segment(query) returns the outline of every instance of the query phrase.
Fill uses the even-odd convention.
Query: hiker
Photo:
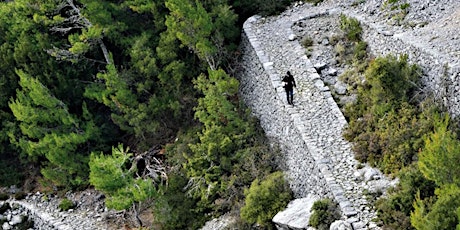
[[[296,84],[293,75],[289,72],[291,71],[287,71],[287,73],[282,80],[283,84],[283,88],[285,89],[288,103],[290,105],[294,105],[293,102],[293,87],[296,87]]]

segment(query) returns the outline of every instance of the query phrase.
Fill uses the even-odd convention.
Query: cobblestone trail
[[[306,183],[311,176],[310,172],[297,170],[309,166],[318,168],[326,183],[326,187],[318,190],[327,191],[317,195],[323,196],[328,193],[338,202],[344,215],[350,219],[356,229],[374,226],[370,221],[375,216],[375,212],[366,207],[367,201],[363,196],[364,186],[354,179],[355,167],[357,163],[354,159],[350,144],[342,138],[342,130],[346,124],[345,119],[334,101],[328,88],[324,85],[311,62],[307,58],[305,51],[297,41],[289,38],[293,35],[291,28],[294,22],[306,17],[313,16],[311,11],[307,12],[307,8],[294,8],[294,10],[276,19],[266,19],[258,17],[251,18],[244,24],[244,30],[256,52],[265,70],[271,79],[272,88],[276,91],[276,99],[280,101],[279,105],[287,116],[291,119],[307,148],[302,155],[309,154],[313,157],[314,162],[299,159],[298,153],[291,151],[286,154],[287,173],[291,180],[302,180],[300,181],[293,181],[291,187],[297,197],[304,197],[309,193],[316,193],[311,187],[299,186],[299,184]],[[287,71],[291,71],[295,77],[297,85],[294,97],[294,107],[287,104],[284,90],[281,86],[281,78]],[[290,146],[290,148],[298,148],[301,146]],[[324,14],[327,12],[317,12],[316,14]]]

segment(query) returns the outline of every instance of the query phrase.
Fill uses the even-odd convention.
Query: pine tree
[[[9,105],[19,125],[20,130],[16,133],[10,133],[11,142],[16,144],[22,151],[25,154],[32,159],[46,158],[45,166],[41,171],[44,176],[59,186],[73,187],[83,185],[87,183],[88,171],[87,165],[89,152],[86,152],[82,146],[87,142],[98,135],[98,129],[91,120],[86,108],[83,108],[84,114],[83,118],[89,120],[81,120],[69,112],[67,105],[57,98],[53,96],[48,88],[41,83],[38,79],[31,77],[19,69],[17,73],[20,79],[19,83],[22,89],[17,91],[16,98],[11,100]]]
[[[448,114],[446,117],[442,119],[438,116],[435,123],[436,130],[425,139],[425,147],[419,154],[419,159],[418,163],[420,170],[424,175],[427,178],[434,181],[439,186],[443,186],[449,184],[454,184],[460,187],[460,168],[458,164],[460,161],[460,142],[454,133],[448,129],[449,121]]]

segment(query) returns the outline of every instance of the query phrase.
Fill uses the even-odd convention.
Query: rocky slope
[[[447,64],[454,71],[460,67],[460,1],[452,0],[431,1],[427,0],[402,0],[396,5],[396,9],[380,0],[327,0],[315,7],[311,6],[311,11],[329,11],[328,15],[299,21],[293,25],[293,29],[299,38],[310,37],[314,40],[310,51],[310,59],[314,64],[326,69],[321,72],[322,80],[328,85],[334,86],[336,94],[345,94],[346,87],[342,82],[337,81],[337,77],[350,67],[338,63],[334,45],[331,39],[341,33],[339,27],[339,15],[343,13],[351,17],[357,18],[368,31],[375,30],[375,35],[370,32],[364,35],[364,42],[381,41],[381,44],[368,48],[371,55],[378,56],[390,53],[396,54],[405,53],[414,56],[408,49],[416,48],[430,56],[434,57],[434,61],[416,57],[412,58],[426,70],[425,74],[438,74],[436,73],[429,73],[429,69]],[[407,8],[403,11],[400,6],[407,3]],[[349,98],[342,98],[345,104]]]

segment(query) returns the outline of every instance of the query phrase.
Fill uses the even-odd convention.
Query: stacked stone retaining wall
[[[255,16],[247,20],[244,25],[241,46],[242,58],[240,71],[237,75],[240,81],[240,94],[242,98],[260,120],[261,125],[269,138],[278,143],[285,154],[286,167],[286,174],[289,179],[291,187],[296,197],[305,197],[309,194],[315,194],[323,198],[331,198],[338,202],[344,218],[353,225],[354,229],[373,229],[378,227],[370,221],[375,217],[375,212],[368,206],[363,194],[366,185],[356,178],[356,167],[357,163],[354,159],[350,144],[342,138],[342,130],[347,123],[332,97],[329,88],[325,86],[298,41],[291,39],[293,33],[290,27],[294,21],[299,20],[299,16],[305,17],[308,13],[297,12],[289,15],[283,15],[278,18],[269,20]],[[281,85],[281,77],[289,70],[295,77],[297,86],[295,90],[294,101],[295,106],[288,105],[284,90]],[[326,12],[318,12],[319,16]]]
[[[371,52],[375,56],[383,56],[391,54],[396,56],[403,55],[408,55],[409,62],[416,64],[421,67],[422,82],[423,84],[421,90],[425,92],[429,92],[437,102],[441,102],[449,111],[452,116],[456,117],[460,115],[460,62],[458,55],[440,52],[436,46],[443,45],[433,42],[432,47],[427,46],[426,42],[418,41],[416,30],[412,31],[396,31],[390,26],[383,24],[374,22],[361,15],[346,10],[344,11],[336,11],[359,20],[363,29],[362,39],[367,42]],[[432,39],[436,39],[435,34]]]

